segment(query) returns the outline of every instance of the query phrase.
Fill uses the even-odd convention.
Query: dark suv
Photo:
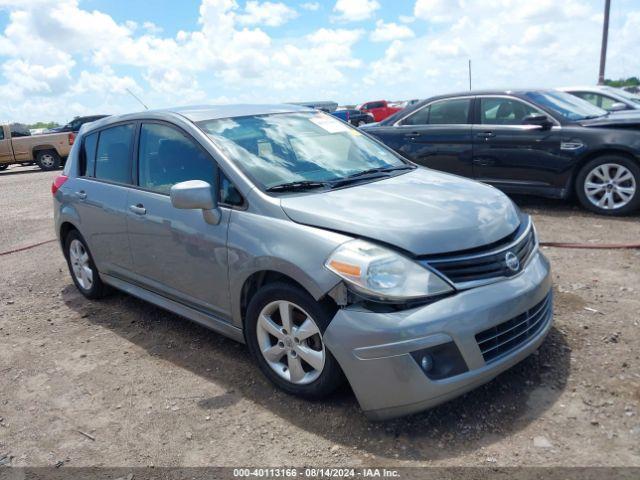
[[[575,193],[584,207],[601,214],[612,215],[626,214],[637,209],[640,203],[640,116],[621,112],[614,115],[570,94],[553,90],[536,90],[500,91],[494,90],[462,93],[433,97],[408,108],[377,124],[364,126],[364,130],[414,162],[428,167],[477,179],[495,186],[507,192],[533,194],[556,198],[567,198]]]
[[[48,133],[63,132],[72,132],[77,133],[80,129],[82,125],[107,117],[109,115],[95,115],[89,116],[75,117],[72,121],[65,125],[60,127],[56,127],[49,130]]]

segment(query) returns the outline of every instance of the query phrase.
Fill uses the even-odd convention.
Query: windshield
[[[407,166],[400,158],[365,135],[331,116],[320,112],[296,112],[228,118],[204,121],[197,123],[209,136],[251,179],[264,189],[294,182],[334,182],[374,169],[383,169]]]
[[[640,105],[640,96],[634,94],[625,90],[620,88],[610,87],[606,87],[606,90],[610,91],[623,98],[631,101],[635,103]]]
[[[568,121],[576,121],[603,116],[607,114],[608,112],[586,101],[565,92],[555,91],[533,91],[525,93],[525,96],[538,105],[553,111]]]

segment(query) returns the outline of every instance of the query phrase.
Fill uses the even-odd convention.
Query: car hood
[[[640,110],[632,110],[634,111],[616,112],[612,112],[611,114],[604,116],[579,122],[582,126],[589,127],[615,127],[619,126],[627,128],[630,127],[640,127]]]
[[[456,176],[446,174],[423,168],[418,168],[410,172],[381,180],[332,191],[286,197],[281,199],[281,206],[290,219],[298,223],[337,231],[357,237],[363,237],[386,243],[418,256],[465,250],[483,246],[500,240],[512,233],[520,224],[520,213],[508,197],[492,187]]]

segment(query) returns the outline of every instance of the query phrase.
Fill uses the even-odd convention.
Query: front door
[[[169,194],[172,185],[186,180],[205,180],[215,188],[218,173],[214,159],[189,136],[175,127],[162,123],[149,122],[141,125],[138,152],[138,188],[130,191],[127,198],[128,211],[127,222],[136,282],[147,288],[191,306],[208,310],[224,319],[230,317],[227,268],[228,263],[226,242],[230,210],[222,208],[222,221],[217,225],[210,225],[204,221],[201,210],[187,210],[177,209],[172,206]]]
[[[473,144],[472,129],[470,117],[472,97],[440,100],[425,106],[401,121],[399,125],[392,127],[398,151],[416,163],[434,169],[469,177],[473,175],[471,161]]]
[[[561,135],[559,126],[548,128],[524,124],[524,118],[533,115],[547,115],[534,106],[512,97],[481,97],[476,100],[479,104],[479,121],[473,127],[474,144],[473,151],[473,172],[476,179],[510,190],[515,190],[519,187],[542,188],[554,185],[558,177],[558,168],[565,163],[561,159]]]

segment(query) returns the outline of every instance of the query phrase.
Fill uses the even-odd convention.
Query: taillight
[[[76,137],[76,134],[72,132],[71,131],[68,135],[68,139],[69,145],[73,145]]]
[[[59,174],[54,180],[51,187],[51,191],[54,196],[57,191],[68,179],[68,176],[67,176],[63,174]]]

